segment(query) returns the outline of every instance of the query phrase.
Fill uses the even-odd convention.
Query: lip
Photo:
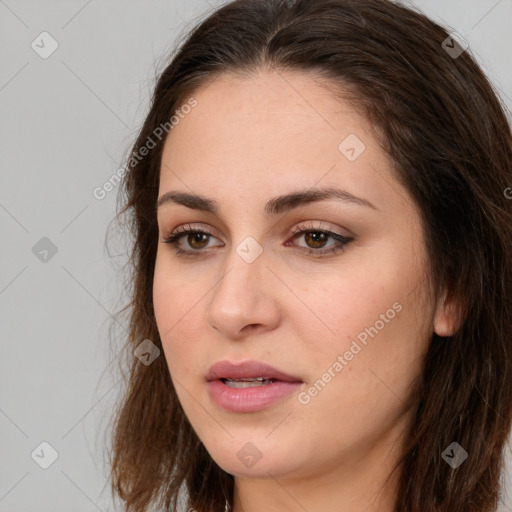
[[[212,366],[206,376],[209,394],[212,400],[221,408],[230,412],[246,413],[259,411],[267,408],[278,401],[283,400],[299,388],[304,383],[300,378],[292,376],[265,363],[257,361],[248,361],[237,364],[226,361],[219,361]],[[275,379],[271,383],[255,387],[239,388],[231,388],[220,379],[230,378],[237,379],[262,377],[266,379]]]
[[[274,379],[285,382],[303,382],[299,377],[289,375],[282,371],[263,362],[252,360],[236,364],[226,360],[218,362],[211,366],[206,376],[207,381],[217,380],[224,378],[230,378],[237,379],[262,377],[268,379]]]

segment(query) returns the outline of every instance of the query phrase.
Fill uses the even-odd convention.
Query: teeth
[[[235,379],[230,378],[221,380],[228,386],[234,388],[240,388],[255,387],[265,385],[272,383],[274,379],[266,379],[262,377],[257,378]]]

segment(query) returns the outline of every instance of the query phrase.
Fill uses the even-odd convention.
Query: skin
[[[336,503],[336,510],[392,512],[396,494],[396,478],[385,489],[384,482],[399,456],[410,416],[409,389],[417,375],[433,331],[445,337],[455,328],[452,302],[433,298],[426,288],[426,250],[418,211],[409,194],[392,175],[392,163],[378,144],[370,123],[310,73],[260,70],[250,77],[223,76],[193,94],[199,104],[173,128],[166,140],[162,160],[159,196],[171,190],[200,194],[220,203],[218,216],[169,202],[158,209],[159,237],[153,292],[156,320],[169,370],[187,418],[217,465],[235,477],[234,512],[328,510]],[[253,359],[265,362],[303,380],[300,390],[259,412],[234,414],[217,407],[208,394],[205,376],[212,363],[226,359],[237,362]],[[269,198],[301,189],[336,186],[372,203],[376,209],[334,199],[312,203],[270,218],[262,209]],[[397,302],[402,308],[365,346],[338,372],[331,370],[339,355],[346,353],[359,333],[372,326]],[[338,244],[332,237],[320,243],[304,234],[293,240],[292,228],[313,226],[355,238],[337,252],[319,256],[305,254],[308,248],[319,253]],[[161,241],[178,227],[186,224],[214,233],[203,242],[186,235],[178,242],[181,249],[202,254],[188,258],[176,254],[176,247]],[[355,161],[348,160],[337,147],[350,134],[356,134],[367,148]],[[256,239],[264,252],[249,264],[235,250],[248,235]],[[298,400],[298,392],[308,390],[330,367],[332,378],[306,405]],[[250,441],[262,456],[249,468],[236,455]]]

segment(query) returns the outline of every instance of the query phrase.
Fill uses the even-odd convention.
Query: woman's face
[[[167,364],[180,401],[190,423],[213,458],[227,473],[246,478],[307,478],[377,466],[383,473],[395,462],[392,445],[406,427],[409,387],[418,374],[434,328],[443,326],[442,313],[426,293],[426,253],[419,215],[408,193],[393,176],[390,161],[377,143],[368,121],[306,74],[261,72],[250,80],[231,76],[216,80],[193,95],[198,104],[171,129],[163,151],[159,194],[183,194],[162,200],[158,210],[159,239],[153,287],[155,314]],[[209,369],[220,360],[237,365],[250,361],[267,364],[289,377],[252,368],[240,372],[224,367],[208,381]],[[200,233],[182,235],[174,245],[161,241],[184,226]],[[279,380],[224,382],[221,377],[273,377]],[[314,198],[307,195],[330,188],[338,194]]]

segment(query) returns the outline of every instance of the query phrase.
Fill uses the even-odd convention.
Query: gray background
[[[115,212],[116,188],[100,201],[92,193],[117,171],[144,118],[156,71],[161,71],[177,37],[193,25],[196,18],[221,2],[201,0],[133,1],[46,1],[0,0],[0,138],[1,142],[0,175],[0,330],[2,352],[0,360],[0,512],[36,511],[43,512],[114,510],[106,477],[104,428],[121,387],[113,374],[116,349],[109,349],[108,330],[112,313],[123,305],[119,267],[126,260],[120,240],[119,251],[109,256],[104,244],[107,227]],[[425,0],[413,2],[430,16],[461,33],[508,105],[512,108],[512,42],[511,38],[512,0]],[[43,60],[30,45],[46,30],[60,45],[52,55]],[[46,440],[59,456],[46,470],[37,464],[51,461],[51,451],[39,444]],[[508,475],[501,510],[512,510],[512,500],[506,493],[512,486]],[[45,52],[50,48],[50,40],[45,39]]]

